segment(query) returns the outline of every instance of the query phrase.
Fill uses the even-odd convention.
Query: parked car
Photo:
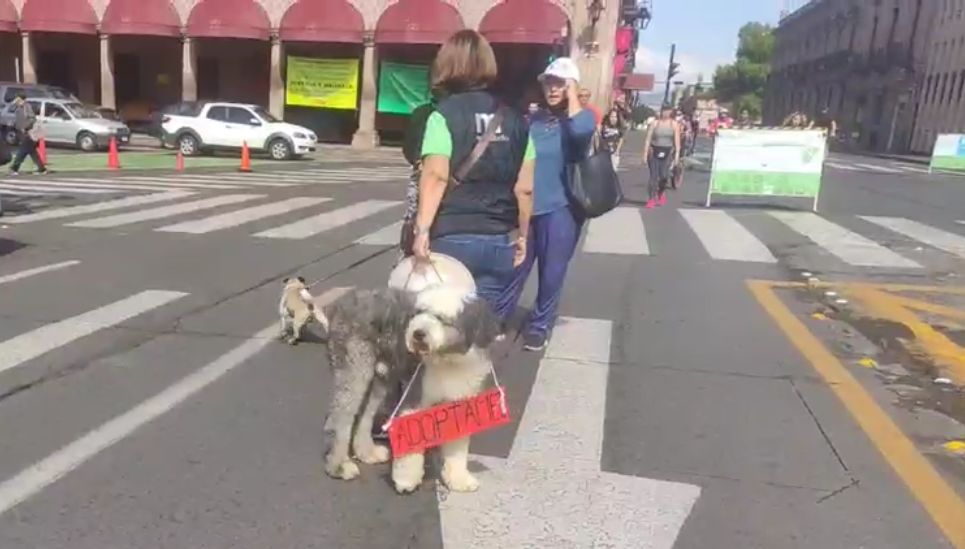
[[[56,86],[41,84],[31,84],[12,82],[6,82],[0,81],[0,105],[4,106],[13,101],[16,96],[22,93],[29,98],[47,98],[80,101],[71,92],[63,88]]]
[[[315,150],[317,142],[317,136],[309,129],[278,120],[261,106],[249,104],[221,102],[185,102],[178,104],[168,112],[161,114],[162,142],[178,149],[186,156],[217,149],[240,149],[245,142],[250,149],[264,151],[277,160],[294,158]]]
[[[74,145],[86,152],[94,151],[106,148],[112,136],[116,138],[119,146],[130,142],[130,129],[123,123],[105,118],[97,111],[97,107],[88,106],[76,101],[56,99],[28,98],[27,101],[37,115],[38,122],[41,126],[45,141],[50,144]],[[4,129],[4,139],[11,144],[17,144],[17,134],[13,127],[15,105],[9,104],[0,111],[0,124]]]

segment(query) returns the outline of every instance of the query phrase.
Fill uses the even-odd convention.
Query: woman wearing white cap
[[[523,335],[524,349],[541,351],[546,345],[554,324],[568,266],[579,237],[583,221],[571,208],[565,189],[568,165],[580,161],[586,154],[596,126],[593,112],[583,107],[578,97],[579,69],[571,58],[559,58],[552,62],[539,77],[543,92],[544,108],[532,116],[530,133],[536,152],[534,182],[534,202],[525,259],[517,269],[514,279],[508,288],[499,309],[512,311],[516,304],[535,261],[538,261],[539,286],[536,302]]]

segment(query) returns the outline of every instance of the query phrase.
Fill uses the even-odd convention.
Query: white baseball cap
[[[580,79],[580,71],[576,64],[571,58],[565,57],[560,57],[551,62],[537,80],[542,81],[549,76],[556,77],[564,80],[571,79],[578,83]]]

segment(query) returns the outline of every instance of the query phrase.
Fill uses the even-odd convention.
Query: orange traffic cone
[[[112,136],[109,141],[108,162],[108,168],[113,170],[120,169],[120,164],[119,157],[116,139]]]
[[[243,142],[241,157],[241,164],[239,170],[242,172],[251,172],[250,152],[246,141]]]
[[[179,172],[184,171],[184,157],[181,151],[179,150],[176,155],[176,163],[175,170]]]
[[[37,151],[42,163],[47,164],[47,156],[45,139],[41,137],[38,143]]]

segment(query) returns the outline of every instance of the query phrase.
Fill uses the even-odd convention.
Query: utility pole
[[[667,104],[670,97],[670,88],[673,78],[679,71],[679,64],[674,61],[675,57],[675,51],[676,45],[672,44],[668,69],[667,77],[665,85],[665,91],[663,100],[663,104]]]

